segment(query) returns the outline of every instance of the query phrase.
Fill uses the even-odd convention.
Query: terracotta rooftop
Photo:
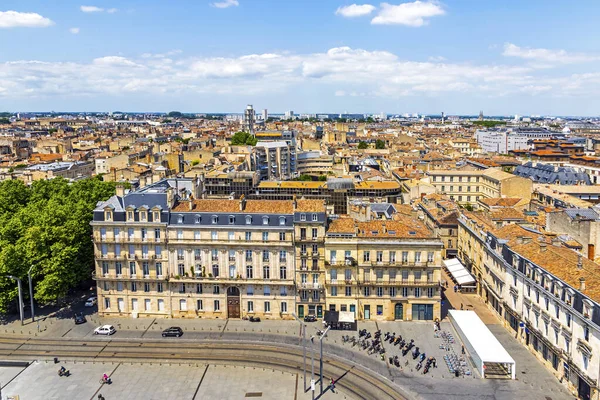
[[[525,217],[523,213],[515,209],[510,207],[506,207],[496,211],[491,212],[490,215],[493,220],[514,220],[516,219],[525,220]]]
[[[326,212],[325,200],[312,200],[300,199],[302,200],[297,200],[297,204],[296,209],[297,212]]]
[[[179,201],[172,210],[174,212],[213,212],[217,213],[221,212],[234,213],[252,213],[275,214],[293,214],[293,204],[291,200],[247,200],[244,210],[240,210],[240,200],[234,200],[208,199],[210,200],[203,199],[201,200],[193,200],[193,206],[191,211],[189,207],[189,201]]]
[[[515,251],[530,261],[538,265],[551,274],[570,285],[574,290],[579,290],[580,284],[580,278],[585,278],[586,290],[582,293],[597,302],[600,302],[600,274],[598,273],[600,265],[582,256],[582,269],[578,268],[579,253],[565,247],[560,247],[545,243],[541,243],[537,240],[533,240],[529,243],[525,244],[515,244],[510,246],[513,251]]]
[[[512,207],[518,204],[521,200],[521,198],[485,198],[478,200],[482,203],[487,205],[491,207]]]
[[[345,217],[334,220],[329,226],[328,233],[342,233],[351,234],[357,237],[378,239],[395,238],[421,239],[426,238],[433,238],[436,236],[423,223],[415,219],[405,215],[400,215],[396,214],[397,220],[378,220],[363,222],[359,222],[352,218]]]

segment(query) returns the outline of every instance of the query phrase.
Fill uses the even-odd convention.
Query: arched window
[[[279,218],[279,225],[285,225],[286,221],[286,218],[282,216],[280,217]]]
[[[217,224],[218,222],[218,216],[214,215],[212,217],[212,224]]]
[[[249,216],[249,215],[245,217],[246,223],[248,225],[252,224],[252,216]]]
[[[269,223],[269,217],[267,216],[263,216],[262,221],[263,219],[263,225],[268,225]]]

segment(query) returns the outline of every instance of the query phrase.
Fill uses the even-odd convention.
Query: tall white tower
[[[262,112],[262,117],[265,123],[268,118],[268,111],[267,109],[263,109]]]
[[[253,106],[249,104],[245,110],[244,112],[243,127],[244,130],[254,135],[254,130],[255,114],[253,108]]]

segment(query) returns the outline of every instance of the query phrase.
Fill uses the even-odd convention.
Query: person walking
[[[461,351],[464,356],[465,353],[465,349],[463,344],[462,346],[462,350]]]

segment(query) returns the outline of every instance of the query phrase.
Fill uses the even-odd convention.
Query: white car
[[[111,325],[104,325],[95,329],[94,332],[95,335],[111,335],[115,333],[116,333],[116,329]]]
[[[97,304],[97,297],[93,296],[93,297],[88,298],[85,303],[85,307],[92,307]]]

